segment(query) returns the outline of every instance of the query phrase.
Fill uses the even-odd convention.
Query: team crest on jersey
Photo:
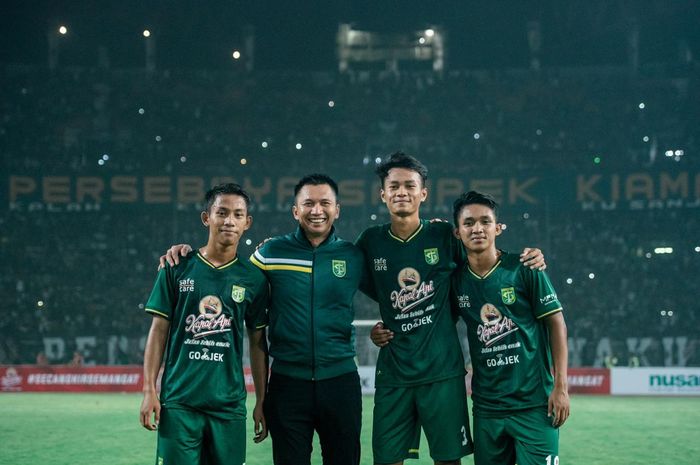
[[[507,305],[510,305],[516,302],[516,297],[515,292],[513,287],[508,287],[510,288],[502,288],[501,291],[501,295],[503,303]]]
[[[424,249],[424,255],[426,263],[430,265],[434,265],[438,263],[439,261],[439,253],[437,248],[431,248],[427,249]]]
[[[245,295],[245,288],[235,285],[232,286],[231,296],[233,300],[237,303],[240,303],[244,301]]]
[[[336,277],[341,278],[345,276],[346,274],[346,261],[344,260],[332,260],[332,269],[333,273]]]

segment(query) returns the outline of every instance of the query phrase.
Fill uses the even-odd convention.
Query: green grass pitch
[[[120,465],[153,464],[155,460],[155,433],[148,432],[138,424],[138,410],[141,398],[140,394],[60,394],[0,393],[0,464],[25,465],[43,464],[64,465]],[[572,415],[561,431],[560,460],[561,465],[626,465],[643,464],[696,465],[700,459],[700,398],[573,396],[572,401]],[[364,397],[362,448],[362,464],[371,464],[371,418],[373,398]],[[247,465],[271,464],[270,438],[258,445],[248,442]],[[407,460],[406,465],[432,465],[425,442],[421,446],[421,460]],[[316,442],[312,460],[313,465],[321,465],[320,451]],[[461,463],[474,464],[470,456]]]

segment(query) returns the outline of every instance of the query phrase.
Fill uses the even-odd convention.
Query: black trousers
[[[278,374],[272,371],[264,404],[265,417],[272,439],[274,465],[309,465],[312,448],[313,431],[318,432],[324,465],[358,465],[360,460],[360,439],[362,408],[360,380],[357,372],[353,372],[329,379],[319,381],[301,380]]]

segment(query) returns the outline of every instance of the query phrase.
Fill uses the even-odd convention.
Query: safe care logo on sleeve
[[[402,313],[408,312],[417,306],[431,298],[434,294],[434,284],[432,280],[428,283],[422,282],[419,272],[415,268],[407,267],[400,271],[397,278],[400,289],[392,291],[390,296],[393,308],[398,310]]]
[[[229,332],[231,327],[231,318],[226,316],[223,312],[223,305],[219,297],[214,295],[207,295],[201,299],[198,306],[199,315],[191,314],[187,316],[185,331],[192,334],[194,339],[201,338],[210,335],[220,333]]]
[[[183,293],[184,292],[193,292],[194,290],[194,284],[195,284],[193,279],[187,278],[188,279],[183,279],[179,280],[179,292]]]

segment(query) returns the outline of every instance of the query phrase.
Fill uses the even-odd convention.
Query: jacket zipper
[[[315,348],[315,333],[314,310],[314,280],[315,254],[316,250],[314,249],[312,253],[312,261],[311,284],[311,297],[310,308],[311,330],[311,345],[312,367],[312,375],[311,380],[315,382],[315,371],[316,365]]]

